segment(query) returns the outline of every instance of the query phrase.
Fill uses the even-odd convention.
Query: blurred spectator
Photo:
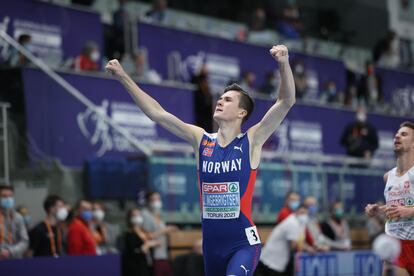
[[[309,214],[309,221],[306,226],[306,228],[309,233],[312,237],[314,241],[314,245],[318,250],[325,251],[329,251],[330,249],[329,239],[326,238],[321,231],[319,223],[319,207],[318,202],[316,198],[312,196],[307,196],[304,201],[304,205],[308,208]]]
[[[344,100],[344,105],[352,109],[356,109],[358,105],[357,88],[357,86],[353,84],[349,84],[347,89]]]
[[[321,224],[321,230],[324,235],[332,241],[330,244],[332,250],[350,250],[351,248],[350,230],[347,222],[344,218],[344,211],[343,204],[338,201],[333,204],[331,211],[331,217],[326,221]]]
[[[100,54],[98,46],[96,43],[92,41],[87,41],[83,47],[82,53],[78,56],[76,58],[74,62],[74,68],[75,70],[86,71],[95,71],[99,70],[99,64]]]
[[[93,217],[92,230],[97,246],[97,254],[99,255],[112,254],[117,253],[118,250],[115,247],[117,235],[114,226],[106,222],[105,219],[106,214],[105,209],[102,203],[95,202],[93,205]]]
[[[381,81],[380,77],[376,74],[374,64],[370,61],[366,61],[366,73],[361,78],[358,85],[358,98],[360,101],[364,101],[366,105],[372,109],[376,109],[381,102],[382,102],[382,98]]]
[[[240,79],[238,84],[246,91],[250,92],[250,93],[254,91],[254,84],[256,79],[256,75],[251,71],[246,71],[242,74],[242,78]]]
[[[260,88],[260,92],[267,95],[271,96],[273,98],[277,98],[278,96],[278,92],[280,84],[280,75],[279,71],[271,71],[266,74],[265,82],[263,84]]]
[[[164,23],[166,18],[167,0],[153,0],[152,7],[149,11],[146,12],[145,16],[153,21],[153,22]]]
[[[143,228],[149,235],[150,239],[155,239],[159,241],[159,246],[155,247],[153,251],[153,276],[172,276],[172,270],[171,265],[169,261],[168,248],[168,234],[172,232],[177,230],[177,226],[167,225],[165,223],[161,218],[162,204],[161,197],[159,193],[154,191],[149,191],[146,195],[146,202],[147,206],[142,212],[144,220]]]
[[[347,155],[355,157],[363,158],[366,160],[370,160],[378,147],[378,140],[377,131],[374,126],[370,125],[367,121],[367,115],[365,110],[363,107],[359,107],[356,112],[356,121],[351,123],[346,126],[341,137],[341,143],[346,149]]]
[[[25,224],[26,229],[29,230],[29,227],[31,222],[31,218],[29,210],[25,205],[20,205],[16,207],[16,211],[22,216]]]
[[[76,210],[75,217],[70,224],[68,229],[67,242],[67,251],[68,255],[96,255],[96,243],[92,232],[90,228],[93,217],[92,206],[92,202],[85,200],[80,200],[76,206]]]
[[[63,223],[69,214],[61,197],[54,195],[50,195],[43,201],[43,207],[46,213],[46,218],[38,224],[29,232],[30,242],[30,247],[33,256],[62,256],[64,253],[64,234],[62,221]]]
[[[21,258],[26,251],[28,247],[29,241],[27,230],[24,223],[23,217],[13,209],[15,200],[14,199],[14,191],[11,186],[1,185],[0,188],[0,260],[4,259]]]
[[[308,90],[308,78],[306,70],[304,63],[300,60],[296,60],[294,63],[293,68],[294,82],[295,80],[296,96],[297,98],[302,99],[304,98]]]
[[[106,55],[110,58],[116,58],[121,60],[125,52],[125,35],[128,35],[130,37],[129,29],[130,20],[130,16],[127,7],[128,0],[118,0],[118,9],[112,14],[113,20],[113,24],[112,29],[107,29],[109,30],[105,33]]]
[[[335,81],[331,80],[329,81],[328,81],[325,88],[322,92],[320,98],[321,102],[324,103],[340,103],[344,101],[341,101],[341,92],[337,90],[337,87]]]
[[[399,39],[397,35],[394,31],[389,31],[386,36],[378,41],[374,47],[373,54],[374,60],[378,66],[395,68],[399,66],[400,62]]]
[[[314,253],[315,251],[313,247],[306,244],[305,241],[305,227],[309,219],[308,214],[308,209],[303,205],[298,207],[294,213],[289,216],[282,222],[275,227],[268,238],[266,243],[262,250],[259,263],[257,269],[257,275],[263,276],[282,275],[294,275],[294,256],[295,252],[304,250],[310,253]]]
[[[384,212],[377,212],[374,216],[370,216],[366,222],[366,228],[367,228],[370,242],[371,246],[375,238],[384,233],[384,225],[386,220]],[[381,201],[375,203],[379,206],[383,206],[385,204]]]
[[[266,24],[266,14],[264,9],[262,8],[256,8],[253,12],[250,22],[249,27],[250,27],[250,31],[257,32],[259,32],[265,30]]]
[[[150,276],[151,274],[149,265],[147,261],[149,257],[149,250],[154,247],[159,246],[159,241],[151,240],[142,228],[143,222],[144,220],[142,214],[139,209],[134,208],[128,211],[127,216],[127,221],[128,229],[124,236],[124,241],[122,253],[122,275],[127,276]]]
[[[194,92],[194,110],[196,125],[204,129],[208,133],[213,133],[213,97],[211,93],[210,88],[208,81],[208,77],[205,75],[199,75],[196,80],[197,82],[196,84],[197,88]]]
[[[299,39],[301,36],[301,32],[303,28],[303,24],[300,18],[300,13],[298,8],[296,4],[294,3],[289,3],[283,8],[282,17],[277,24],[277,31],[283,35],[287,38],[294,39]]]
[[[193,245],[192,252],[175,257],[173,264],[173,275],[176,276],[204,276],[204,262],[202,252],[202,239],[195,241]]]
[[[298,193],[294,192],[289,192],[286,194],[284,206],[279,212],[278,216],[276,220],[276,224],[278,224],[281,222],[294,212],[296,211],[296,210],[300,205],[300,196]]]
[[[130,55],[125,55],[122,61],[123,67],[129,72],[132,77],[136,77],[140,80],[147,81],[153,83],[160,83],[162,80],[161,76],[158,74],[156,70],[150,68],[148,61],[147,54],[145,50],[139,50],[135,53],[134,53],[132,62],[131,67],[124,63],[126,63],[127,57]],[[130,68],[128,71],[128,67]]]
[[[28,65],[30,62],[27,58],[16,49],[12,46],[7,62],[7,64],[12,67],[16,67]],[[17,38],[18,43],[22,45],[25,49],[31,52],[33,52],[32,45],[31,46],[32,41],[32,37],[28,34],[22,34]]]

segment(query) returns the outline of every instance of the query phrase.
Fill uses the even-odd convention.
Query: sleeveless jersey
[[[260,239],[255,226],[251,218],[251,206],[257,170],[251,170],[249,154],[249,143],[247,133],[239,134],[230,144],[225,147],[221,147],[217,142],[217,134],[209,134],[205,133],[200,144],[199,153],[199,181],[200,201],[202,212],[203,244],[207,245],[206,250],[219,250],[234,249],[241,246],[260,244]]]
[[[389,171],[384,193],[387,207],[393,205],[399,206],[414,207],[414,167],[412,167],[402,176],[396,176],[396,168]],[[414,240],[414,218],[402,219],[398,219],[388,218],[385,227],[385,232],[389,235],[397,238],[403,240]]]

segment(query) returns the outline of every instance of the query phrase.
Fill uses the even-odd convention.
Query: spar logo
[[[235,183],[230,183],[229,186],[229,191],[233,193],[239,192],[238,191],[238,185]]]
[[[214,194],[229,193],[227,192],[233,193],[237,193],[239,190],[238,184],[233,182],[231,183],[219,183],[211,184],[203,183],[203,192],[205,193]]]
[[[222,183],[220,184],[204,184],[203,187],[203,192],[210,193],[226,193],[228,192],[228,188],[227,184]]]

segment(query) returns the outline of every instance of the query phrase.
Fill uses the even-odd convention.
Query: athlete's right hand
[[[380,210],[380,206],[377,204],[367,204],[366,208],[365,206],[365,211],[366,215],[370,216],[371,217],[377,215]]]
[[[120,77],[125,74],[125,72],[121,65],[117,59],[113,59],[109,61],[105,67],[105,70],[113,75],[117,77]]]

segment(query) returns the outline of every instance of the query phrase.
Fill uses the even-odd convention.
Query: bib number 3
[[[248,240],[250,245],[260,244],[261,243],[259,235],[257,231],[257,230],[256,226],[251,226],[253,227],[245,228],[245,230],[246,236]]]

